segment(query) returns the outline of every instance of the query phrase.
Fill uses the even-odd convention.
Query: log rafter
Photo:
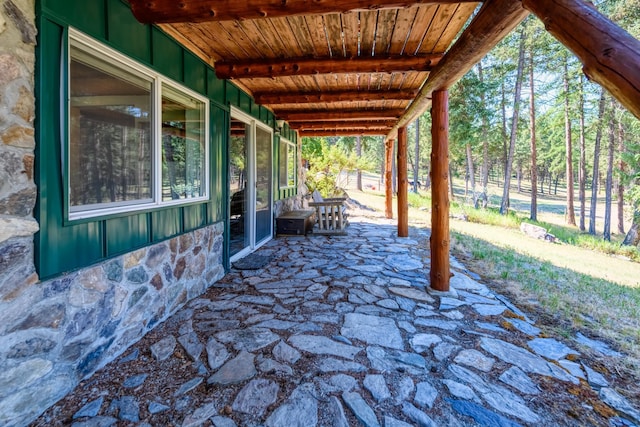
[[[323,111],[319,110],[276,110],[276,115],[284,119],[289,122],[303,122],[326,121],[367,120],[380,120],[397,119],[403,113],[404,109],[358,110],[347,109],[349,110],[328,110]]]
[[[371,91],[359,90],[345,90],[328,92],[321,91],[313,92],[271,92],[255,93],[254,96],[256,103],[268,105],[287,104],[323,103],[344,102],[357,102],[397,100],[412,100],[418,91],[408,90],[375,90]]]
[[[335,121],[327,121],[313,122],[299,121],[301,122],[293,121],[289,122],[290,127],[294,129],[305,130],[342,130],[355,128],[378,129],[391,129],[396,121],[392,120],[366,121],[357,121],[345,121],[341,122]]]
[[[442,54],[423,54],[421,55],[401,55],[366,57],[336,58],[302,58],[270,59],[234,61],[216,61],[215,66],[216,76],[220,79],[253,78],[267,78],[324,74],[373,73],[390,73],[414,71],[422,72],[431,70],[442,58]]]
[[[129,0],[134,15],[140,23],[167,23],[190,22],[226,21],[273,18],[302,15],[311,15],[354,12],[372,10],[404,8],[422,5],[439,4],[453,4],[471,2],[475,2],[479,0],[344,0],[340,1],[272,0],[182,0],[178,2],[174,0]]]
[[[381,129],[359,128],[351,128],[343,130],[298,130],[300,137],[310,137],[333,136],[378,136],[385,135],[390,128]]]

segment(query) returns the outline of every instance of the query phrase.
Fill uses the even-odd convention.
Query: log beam
[[[393,198],[392,167],[392,163],[394,143],[394,139],[387,139],[385,143],[385,214],[386,218],[391,219],[393,218],[393,210],[392,206]]]
[[[592,4],[581,0],[522,0],[522,4],[542,21],[549,32],[577,56],[584,65],[583,71],[588,78],[604,87],[615,97],[633,114],[640,120],[640,42],[595,9]]]
[[[334,121],[357,120],[383,120],[396,119],[403,113],[403,109],[366,110],[355,110],[350,109],[346,110],[276,110],[276,115],[283,118],[288,122],[302,121],[306,122],[323,121]]]
[[[432,289],[439,291],[449,291],[450,268],[449,251],[449,202],[448,193],[449,163],[448,154],[449,150],[448,143],[448,92],[440,90],[433,93],[432,122],[432,147],[431,162],[432,184],[432,212],[430,246],[431,254],[430,285]]]
[[[395,120],[391,120],[369,121],[364,120],[360,121],[345,121],[341,122],[337,121],[301,122],[292,121],[288,122],[290,127],[301,131],[314,130],[343,130],[356,128],[375,129],[390,129],[395,124]]]
[[[378,136],[385,135],[390,128],[380,129],[354,128],[351,129],[331,130],[328,129],[324,130],[299,130],[299,135],[302,137],[311,137],[334,136]]]
[[[407,127],[402,127],[398,129],[397,167],[398,191],[397,197],[398,225],[398,237],[408,237],[408,189],[407,166]]]
[[[230,61],[216,61],[215,70],[217,78],[222,79],[251,78],[266,78],[326,74],[363,73],[389,73],[413,71],[429,71],[441,60],[442,54],[426,54],[424,55],[402,55],[370,57],[336,58],[297,58],[262,60]]]
[[[324,92],[320,91],[316,92],[272,92],[254,93],[254,98],[256,103],[264,105],[291,104],[322,103],[345,102],[361,102],[399,100],[412,100],[418,91],[404,90],[387,90],[365,91],[350,90],[346,91]]]
[[[439,63],[434,67],[425,83],[415,99],[397,123],[387,136],[392,138],[399,127],[407,126],[428,109],[431,104],[431,99],[433,91],[447,89],[462,77],[494,47],[516,27],[529,13],[518,0],[486,0],[482,7],[469,25]]]
[[[344,0],[340,1],[272,0],[185,0],[178,1],[171,0],[129,0],[134,16],[140,23],[163,23],[196,22],[273,18],[289,16],[355,12],[371,10],[405,8],[421,5],[438,4],[453,4],[467,2],[477,2],[477,0]]]

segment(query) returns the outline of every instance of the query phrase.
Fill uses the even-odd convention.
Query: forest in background
[[[565,216],[568,225],[610,241],[612,228],[627,236],[623,244],[637,246],[640,240],[640,122],[599,86],[588,81],[577,58],[545,31],[543,24],[531,15],[457,83],[449,91],[450,172],[452,176],[465,178],[474,206],[486,208],[488,182],[503,186],[500,214],[509,212],[509,193],[513,188],[531,195],[530,219],[536,220],[538,211],[536,202],[538,194],[558,194],[559,188],[567,190]],[[302,155],[310,164],[308,185],[330,194],[340,172],[357,169],[383,172],[384,164],[384,137],[329,137],[303,139]],[[431,145],[431,120],[428,111],[408,127],[408,162],[410,181],[428,187]],[[636,38],[640,38],[640,0],[603,0],[594,4],[598,9]],[[596,200],[603,192],[605,196],[604,228],[596,228]],[[625,230],[625,218],[631,218],[631,229]]]

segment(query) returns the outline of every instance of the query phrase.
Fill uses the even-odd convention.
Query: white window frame
[[[70,181],[71,177],[69,155],[70,135],[65,135],[65,172],[69,180],[65,204],[69,220],[75,220],[112,215],[121,213],[139,211],[206,201],[210,200],[210,169],[209,165],[210,149],[210,103],[208,98],[186,87],[182,83],[172,80],[124,55],[102,43],[73,28],[69,28],[67,47],[67,70],[70,70],[72,43],[74,48],[79,48],[101,56],[125,70],[139,72],[152,81],[151,144],[152,195],[153,199],[110,203],[74,207],[70,207]],[[204,172],[203,195],[185,199],[162,201],[162,134],[161,130],[162,122],[162,88],[163,84],[172,88],[203,103],[204,107]],[[71,76],[68,71],[67,78],[66,108],[62,114],[67,114],[66,121],[66,128],[70,130],[71,118],[68,113],[70,104]]]
[[[287,170],[286,182],[283,184],[279,182],[279,189],[286,189],[295,187],[296,179],[296,171],[297,167],[296,162],[296,145],[288,139],[281,137],[279,144],[287,144],[287,155],[284,161],[285,166]],[[294,174],[293,179],[294,183],[290,186],[288,180],[289,176],[288,163],[288,158],[290,150],[294,153],[294,157],[293,172]],[[280,155],[280,149],[278,152],[278,181],[280,181],[280,169],[283,160]]]

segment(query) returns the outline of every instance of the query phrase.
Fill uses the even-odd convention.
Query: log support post
[[[388,139],[385,143],[385,214],[386,218],[391,219],[393,218],[393,212],[392,205],[393,193],[392,170],[392,164],[394,141],[393,139]]]
[[[397,205],[398,215],[398,237],[408,237],[408,201],[407,196],[408,188],[407,165],[407,127],[400,127],[398,131],[397,168],[398,184]]]
[[[431,258],[430,281],[431,288],[438,291],[449,291],[450,267],[449,223],[448,172],[448,91],[444,90],[433,91],[432,106],[432,149],[431,160],[432,182],[432,227],[430,241]]]

